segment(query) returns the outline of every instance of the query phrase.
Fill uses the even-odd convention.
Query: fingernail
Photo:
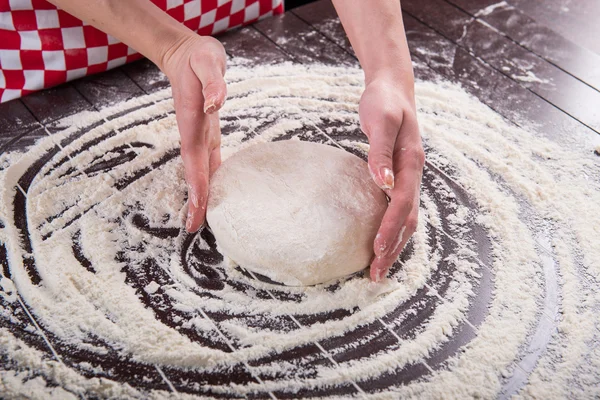
[[[215,111],[216,109],[216,98],[213,97],[205,102],[204,112],[208,114],[209,114]]]
[[[386,167],[382,167],[380,171],[381,180],[383,183],[382,189],[390,189],[390,190],[394,188],[394,175],[391,169],[390,169]]]

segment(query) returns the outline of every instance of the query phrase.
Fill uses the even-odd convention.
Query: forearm
[[[53,4],[102,31],[116,38],[139,52],[163,69],[164,59],[188,37],[194,33],[161,10],[148,0],[48,0]]]
[[[333,0],[334,5],[350,41],[358,57],[365,74],[367,84],[381,74],[390,74],[406,83],[412,90],[413,78],[412,66],[404,28],[399,0]]]

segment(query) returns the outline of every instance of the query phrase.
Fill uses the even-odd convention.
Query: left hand
[[[181,153],[184,165],[186,182],[188,187],[188,212],[185,229],[189,232],[196,232],[204,224],[209,188],[209,179],[221,163],[220,146],[221,139],[218,112],[225,100],[227,91],[224,79],[226,60],[225,51],[221,43],[211,37],[204,37],[193,34],[184,37],[163,56],[161,67],[168,77],[171,83],[177,121],[181,139]]]
[[[368,162],[371,173],[376,184],[383,189],[391,199],[374,242],[375,258],[371,265],[370,275],[372,280],[377,282],[384,278],[408,240],[416,230],[418,220],[420,185],[425,158],[417,121],[412,82],[408,85],[402,85],[402,80],[383,75],[369,81],[361,98],[359,108],[359,115],[362,129],[369,139],[370,147]]]

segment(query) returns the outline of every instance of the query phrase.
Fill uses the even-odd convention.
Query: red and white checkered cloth
[[[139,54],[121,42],[74,17],[44,0],[0,0],[0,103],[23,96],[31,92],[63,83],[70,80],[110,69],[140,58]],[[236,27],[254,22],[261,18],[283,12],[283,0],[149,0],[173,17],[201,35],[212,35]]]

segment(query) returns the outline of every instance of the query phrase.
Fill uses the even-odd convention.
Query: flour
[[[8,362],[0,377],[6,397],[63,398],[94,393],[106,398],[169,398],[171,386],[186,398],[220,396],[295,394],[318,390],[316,397],[337,396],[448,398],[512,396],[535,397],[591,397],[598,395],[600,282],[600,211],[599,158],[593,152],[599,139],[571,131],[569,144],[553,142],[509,123],[452,83],[417,82],[416,87],[418,114],[428,160],[424,175],[419,228],[384,284],[373,284],[363,271],[335,282],[309,287],[285,287],[260,280],[222,258],[209,231],[190,236],[183,231],[187,199],[172,101],[168,89],[93,113],[88,112],[63,120],[64,130],[37,143],[30,151],[0,156],[0,261],[6,251],[0,282],[0,355]],[[223,159],[255,143],[281,139],[306,140],[339,146],[365,159],[369,146],[359,127],[357,105],[363,89],[360,69],[285,64],[246,70],[241,62],[227,72],[229,98],[221,112]],[[521,380],[532,334],[544,320],[556,328],[530,372]],[[552,258],[559,285],[555,293],[544,278],[544,259]],[[417,379],[406,378],[405,370],[416,371]],[[548,304],[557,304],[558,314]]]
[[[478,11],[475,15],[477,17],[487,16],[491,14],[498,9],[502,10],[503,9],[509,10],[514,8],[512,6],[508,5],[506,1],[502,1],[502,2],[495,3],[488,6]]]

